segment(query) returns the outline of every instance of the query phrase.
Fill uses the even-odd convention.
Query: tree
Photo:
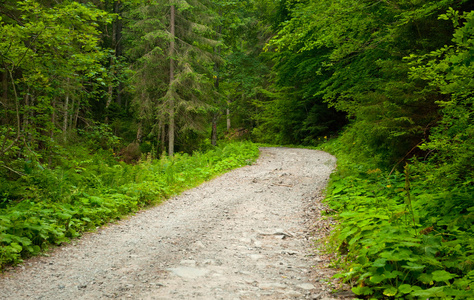
[[[155,135],[163,148],[165,126],[168,130],[168,154],[172,156],[175,151],[175,135],[182,136],[180,143],[185,144],[186,138],[202,130],[205,123],[205,117],[211,107],[210,103],[214,95],[212,77],[212,71],[213,65],[217,58],[213,53],[213,49],[218,43],[215,39],[215,33],[212,27],[212,12],[209,1],[178,1],[164,4],[156,3],[143,5],[133,12],[134,17],[140,20],[130,27],[129,36],[135,36],[133,42],[136,46],[131,48],[129,53],[137,59],[134,68],[137,72],[135,81],[137,88],[141,92],[136,94],[135,105],[142,123],[147,123],[151,128],[150,132]]]
[[[266,97],[260,90],[269,86],[270,60],[260,55],[265,44],[272,34],[269,19],[274,12],[275,5],[273,1],[260,0],[256,1],[219,1],[218,5],[222,13],[221,20],[222,35],[224,46],[221,52],[226,64],[220,68],[219,77],[220,90],[223,97],[219,105],[219,113],[227,115],[222,127],[232,135],[231,126],[238,130],[252,132],[257,122],[255,117],[259,109],[258,102]]]
[[[2,127],[0,144],[4,145],[0,153],[0,160],[6,156],[19,155],[23,148],[17,147],[20,141],[26,149],[48,149],[55,139],[57,131],[61,129],[64,140],[74,111],[78,111],[82,99],[89,96],[84,86],[93,81],[100,84],[104,80],[101,62],[106,55],[99,46],[99,23],[112,21],[106,13],[92,6],[72,1],[65,1],[52,6],[33,0],[10,3],[1,10],[3,17],[0,24],[2,28],[0,35],[0,63],[3,68],[3,95],[7,100],[2,108],[8,126]]]
[[[393,164],[414,154],[415,146],[421,142],[439,117],[439,112],[437,103],[443,96],[438,93],[429,94],[422,92],[426,86],[422,83],[408,80],[409,65],[403,58],[413,53],[426,53],[450,43],[449,38],[453,28],[437,25],[437,16],[451,5],[461,7],[466,1],[424,1],[420,2],[398,1],[309,1],[285,1],[286,8],[289,14],[288,20],[281,24],[279,32],[271,41],[269,49],[283,54],[278,66],[285,66],[285,61],[291,57],[288,53],[305,60],[300,63],[305,74],[313,73],[315,80],[302,81],[305,97],[319,97],[340,111],[347,113],[352,122],[351,127],[345,134],[348,146],[356,153],[369,157],[376,157],[382,164]]]
[[[432,130],[430,135],[420,147],[424,150],[432,153],[431,158],[436,167],[435,174],[436,182],[443,182],[452,185],[456,183],[466,187],[473,184],[474,167],[472,161],[474,146],[474,127],[473,123],[474,113],[474,83],[472,79],[474,72],[474,54],[472,50],[474,46],[474,11],[460,13],[451,7],[446,14],[440,15],[439,19],[452,21],[455,28],[452,40],[452,45],[448,45],[424,55],[413,55],[409,58],[411,62],[410,77],[414,80],[422,80],[428,84],[424,92],[429,94],[438,93],[447,96],[442,98],[437,102],[441,111],[441,118]]]

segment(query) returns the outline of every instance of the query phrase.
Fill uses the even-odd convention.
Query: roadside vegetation
[[[101,151],[91,154],[86,148],[74,147],[75,155],[63,157],[66,161],[60,166],[53,168],[45,168],[37,161],[31,161],[25,168],[23,176],[14,182],[2,182],[0,198],[0,242],[2,246],[0,254],[0,267],[19,263],[25,258],[40,253],[52,245],[58,245],[106,223],[120,219],[141,209],[158,204],[172,196],[232,169],[250,164],[258,157],[258,148],[249,142],[232,142],[205,152],[195,152],[191,155],[178,153],[172,157],[164,156],[158,160],[145,156],[135,164],[127,164],[116,159],[110,151]]]
[[[474,194],[471,183],[461,181],[455,182],[448,178],[440,177],[442,171],[430,162],[421,162],[414,159],[404,165],[401,171],[379,168],[375,165],[357,160],[338,140],[322,147],[338,156],[338,170],[332,176],[325,200],[332,209],[328,215],[337,219],[338,224],[330,237],[328,251],[337,251],[340,255],[332,265],[340,270],[337,277],[353,286],[352,291],[361,299],[471,299],[474,294]]]

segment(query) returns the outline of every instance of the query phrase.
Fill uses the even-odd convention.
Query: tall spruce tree
[[[136,71],[135,81],[136,91],[134,102],[142,129],[143,134],[155,137],[163,151],[167,140],[168,152],[170,156],[174,154],[176,143],[185,144],[187,139],[204,129],[206,115],[211,107],[211,101],[214,96],[212,72],[216,56],[213,52],[214,47],[218,45],[212,25],[213,17],[211,2],[202,0],[182,0],[163,3],[149,3],[141,6],[132,12],[132,17],[138,21],[129,28],[129,39],[132,44],[129,54],[137,60],[133,67]]]

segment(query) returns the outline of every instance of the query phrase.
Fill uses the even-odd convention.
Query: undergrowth
[[[398,172],[376,167],[375,164],[359,162],[353,159],[351,155],[336,149],[341,146],[337,140],[325,148],[338,156],[338,171],[333,174],[328,188],[326,201],[335,212],[333,216],[339,221],[330,238],[330,247],[341,254],[333,265],[341,270],[337,276],[353,286],[352,291],[361,299],[474,299],[474,189],[472,185],[435,178],[435,166],[427,162],[420,162],[413,160]]]
[[[229,170],[252,163],[258,155],[258,146],[247,142],[228,144],[203,153],[196,152],[192,155],[184,154],[177,154],[173,157],[163,157],[157,161],[144,157],[137,165],[130,165],[117,161],[103,153],[96,153],[76,159],[71,159],[52,169],[45,168],[36,162],[25,162],[23,176],[13,181],[2,180],[0,184],[0,270],[9,265],[18,264],[23,259],[40,253],[52,245],[58,245],[78,236],[82,233],[151,205],[157,204],[169,197],[199,184]]]

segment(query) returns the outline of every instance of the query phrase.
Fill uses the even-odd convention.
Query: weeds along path
[[[326,297],[328,288],[315,277],[311,267],[320,260],[311,245],[308,221],[308,209],[319,195],[335,165],[335,158],[325,152],[301,149],[275,148],[261,148],[261,155],[256,164],[233,171],[173,198],[161,205],[86,235],[69,245],[56,249],[50,256],[33,259],[0,277],[0,299],[210,299],[318,299]]]

